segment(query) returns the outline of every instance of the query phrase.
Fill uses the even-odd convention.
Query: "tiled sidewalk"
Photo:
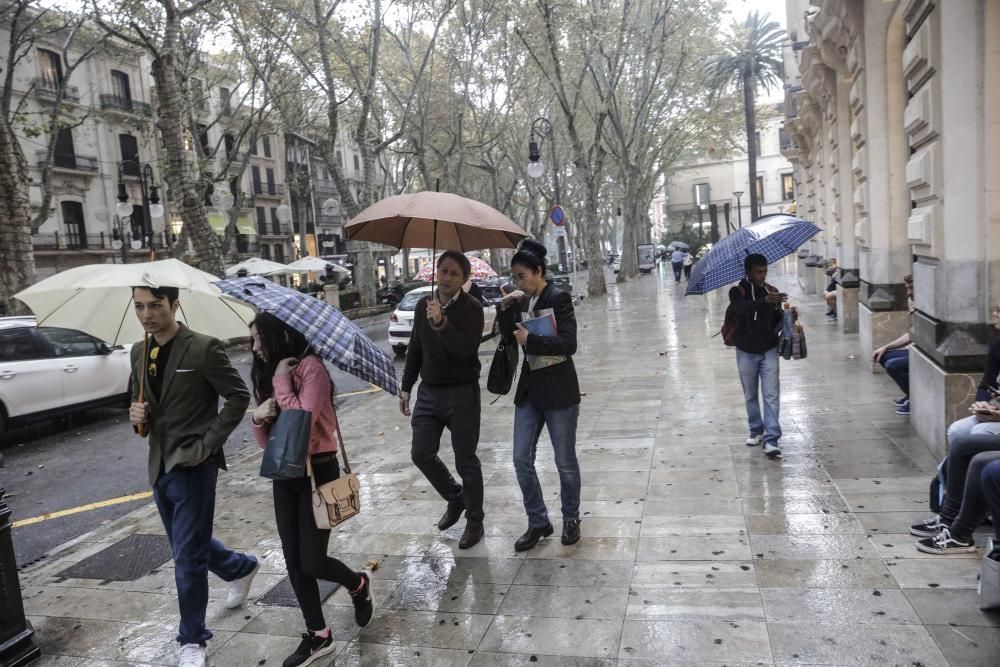
[[[578,307],[581,346],[576,358],[584,392],[578,446],[583,473],[583,541],[569,548],[550,538],[525,555],[513,552],[513,541],[527,527],[511,462],[512,404],[508,397],[491,406],[484,392],[480,453],[486,478],[487,538],[468,552],[456,549],[463,522],[442,534],[435,528],[444,504],[409,462],[409,428],[392,398],[380,393],[341,415],[354,466],[362,473],[365,509],[331,540],[331,552],[357,568],[373,557],[382,561],[373,581],[378,611],[371,625],[358,631],[348,597],[339,591],[325,604],[339,649],[324,665],[778,665],[1000,665],[1000,615],[979,612],[975,589],[980,557],[937,557],[918,554],[905,530],[914,520],[927,517],[927,482],[935,460],[891,406],[897,392],[888,379],[863,370],[854,337],[841,335],[823,321],[823,304],[777,278],[795,296],[808,328],[810,359],[782,364],[783,463],[745,446],[745,417],[733,354],[715,337],[724,313],[724,294],[684,299],[671,280],[652,275]],[[26,606],[46,656],[41,665],[176,664],[176,604],[170,563],[134,583],[58,578],[55,573],[132,533],[163,533],[154,510],[148,506],[22,574]],[[297,609],[254,605],[228,612],[222,583],[213,579],[210,611],[212,665],[278,665],[297,643],[303,625]],[[229,545],[248,549],[265,560],[253,595],[261,595],[283,577],[283,562],[274,526],[268,482],[256,476],[256,460],[246,458],[220,477],[216,535]],[[558,480],[548,447],[540,447],[539,469],[558,532]],[[487,365],[493,345],[486,343],[481,357]]]

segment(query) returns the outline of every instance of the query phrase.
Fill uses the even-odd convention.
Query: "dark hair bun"
[[[531,253],[543,259],[547,254],[547,249],[545,245],[532,239],[527,238],[522,240],[519,246],[519,250]]]

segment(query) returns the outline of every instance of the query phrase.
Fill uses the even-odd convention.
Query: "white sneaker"
[[[745,444],[749,447],[757,446],[761,444],[763,439],[763,435],[756,436],[752,436],[748,437]]]
[[[764,443],[763,450],[764,454],[771,458],[779,458],[781,455],[781,449],[774,443],[768,442]]]
[[[205,667],[206,663],[206,647],[196,644],[187,644],[182,646],[181,645],[179,667]]]
[[[225,607],[229,609],[234,609],[243,605],[247,599],[251,589],[253,580],[260,568],[260,563],[258,559],[255,564],[254,569],[247,575],[239,579],[229,582],[229,592]]]

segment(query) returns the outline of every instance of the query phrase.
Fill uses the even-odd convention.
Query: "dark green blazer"
[[[222,449],[229,436],[242,419],[250,402],[250,393],[238,372],[231,364],[222,341],[193,331],[182,324],[174,340],[164,375],[160,397],[155,397],[146,383],[145,399],[150,405],[150,421],[148,470],[150,485],[155,484],[162,460],[165,473],[177,466],[191,466],[199,463]],[[139,342],[133,346],[131,353],[133,401],[137,400],[139,383],[145,376],[146,361],[142,359],[143,345]],[[220,412],[219,407],[220,396],[225,401]]]

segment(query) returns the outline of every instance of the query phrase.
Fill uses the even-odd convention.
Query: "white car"
[[[126,346],[112,346],[83,332],[64,328],[37,326],[34,317],[2,317],[0,321],[0,433],[9,427],[108,404],[127,406],[129,399],[130,367],[130,344]]]
[[[388,330],[388,339],[394,353],[401,356],[405,354],[411,335],[415,306],[420,299],[430,294],[431,286],[423,286],[406,293],[391,315]],[[487,339],[496,334],[495,310],[494,306],[483,306],[484,317],[483,340]]]

